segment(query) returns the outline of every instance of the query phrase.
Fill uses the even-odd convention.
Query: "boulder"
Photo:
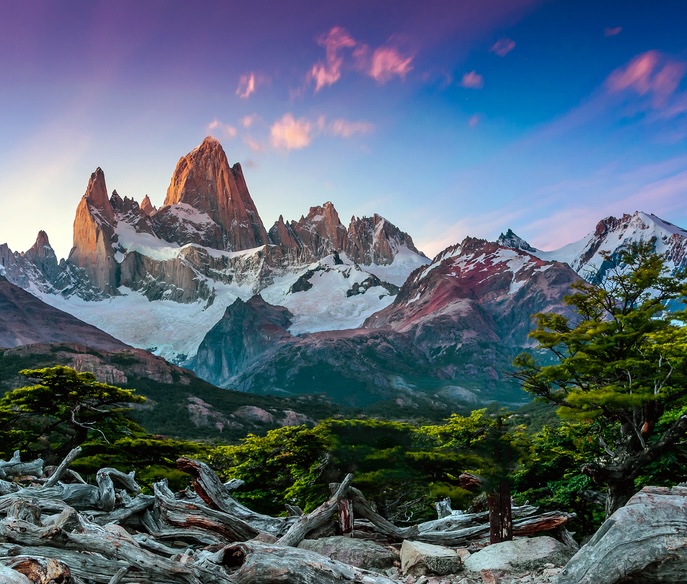
[[[491,545],[471,555],[465,562],[465,568],[471,571],[491,570],[518,571],[532,570],[543,568],[545,564],[552,564],[556,566],[563,566],[573,554],[573,550],[551,537],[546,536],[531,538],[520,538]]]
[[[309,540],[303,540],[298,547],[318,553],[329,558],[358,568],[383,570],[392,567],[398,556],[391,550],[373,542],[365,540],[338,536]]]
[[[642,584],[675,584],[687,582],[687,487],[680,486],[671,488],[659,487],[645,487],[606,521],[588,543],[580,549],[567,564],[555,582],[559,584],[614,584],[618,582]]]
[[[454,574],[462,571],[464,560],[470,556],[469,551],[462,549],[458,550],[416,541],[404,540],[400,551],[401,569],[404,575],[421,576],[429,574],[442,575]]]

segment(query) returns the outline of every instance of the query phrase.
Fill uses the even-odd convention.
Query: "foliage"
[[[97,381],[93,373],[81,373],[63,365],[39,369],[21,370],[20,374],[33,380],[37,383],[7,392],[0,400],[0,431],[6,437],[3,442],[33,453],[45,455],[49,458],[61,457],[73,447],[82,443],[89,437],[97,436],[107,441],[131,432],[141,429],[127,417],[131,404],[143,402],[145,398],[134,394],[134,390],[124,389]]]
[[[554,364],[542,365],[530,354],[522,354],[516,359],[517,375],[526,390],[559,406],[558,413],[565,418],[584,421],[595,420],[594,433],[603,450],[598,457],[584,461],[582,472],[607,488],[607,513],[611,513],[626,502],[635,490],[633,482],[647,466],[655,462],[674,446],[687,429],[687,416],[678,416],[673,423],[658,428],[658,424],[664,414],[682,406],[687,395],[687,329],[678,323],[685,320],[685,312],[665,313],[664,304],[685,296],[684,274],[668,275],[664,257],[653,253],[651,244],[634,244],[629,248],[605,259],[609,267],[604,282],[598,286],[580,282],[574,285],[576,292],[565,299],[577,314],[574,321],[560,314],[548,313],[536,315],[536,329],[531,335],[554,360]]]

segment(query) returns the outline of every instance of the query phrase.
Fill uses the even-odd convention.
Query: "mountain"
[[[250,194],[240,165],[230,166],[220,143],[209,137],[177,163],[162,208],[156,209],[147,196],[141,204],[114,191],[108,199],[105,173],[99,168],[91,175],[74,219],[74,246],[67,260],[58,262],[45,234],[40,234],[34,247],[23,254],[0,245],[0,270],[11,281],[37,295],[47,303],[107,331],[128,344],[147,349],[179,364],[191,364],[204,335],[221,319],[226,308],[239,298],[245,302],[258,292],[272,303],[286,306],[293,314],[293,327],[298,333],[359,327],[368,316],[389,304],[411,270],[430,261],[415,248],[411,237],[380,216],[352,218],[348,229],[343,226],[332,202],[314,207],[298,221],[279,221],[267,234]]]
[[[502,234],[497,242],[508,247],[529,251],[542,259],[564,262],[571,266],[580,276],[591,282],[601,282],[611,264],[604,258],[604,254],[609,254],[612,260],[620,250],[627,249],[635,242],[643,242],[652,243],[656,252],[666,255],[668,268],[673,272],[687,267],[687,231],[652,214],[636,211],[634,214],[625,214],[619,218],[611,216],[599,221],[594,230],[581,239],[557,249],[549,251],[537,250],[509,229],[506,234]]]
[[[390,305],[367,318],[360,328],[344,331],[327,331],[293,336],[290,315],[257,297],[246,303],[236,302],[227,309],[221,321],[205,337],[196,356],[195,369],[214,383],[247,391],[291,394],[325,392],[340,403],[368,407],[376,402],[388,402],[398,407],[417,408],[424,407],[449,408],[458,401],[484,402],[495,399],[510,402],[522,399],[508,372],[512,358],[532,343],[527,336],[531,328],[531,314],[542,311],[567,311],[562,299],[579,276],[565,264],[541,260],[529,253],[482,240],[469,238],[439,254],[429,265],[418,268],[409,277]]]

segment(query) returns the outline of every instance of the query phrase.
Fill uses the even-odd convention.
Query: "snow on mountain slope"
[[[634,242],[647,242],[654,241],[655,248],[658,253],[667,254],[669,268],[676,269],[687,266],[687,231],[661,219],[654,215],[638,211],[631,215],[625,214],[620,218],[608,217],[598,223],[595,230],[580,240],[552,251],[533,251],[534,255],[542,259],[550,261],[554,260],[568,263],[576,272],[586,279],[591,280],[603,277],[606,269],[603,254],[607,253],[613,255],[620,249],[626,248]]]

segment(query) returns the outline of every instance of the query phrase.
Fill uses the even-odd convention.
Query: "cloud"
[[[249,129],[250,128],[259,120],[259,116],[256,114],[249,114],[251,115],[246,115],[241,118],[241,124],[245,129]]]
[[[622,29],[623,28],[619,26],[617,27],[608,27],[604,29],[604,34],[607,38],[608,37],[616,36],[621,33]]]
[[[606,81],[606,86],[610,93],[618,93],[626,91],[632,91],[638,95],[650,97],[653,108],[660,108],[666,106],[669,97],[676,91],[687,71],[687,67],[685,63],[669,59],[657,51],[653,50],[639,55],[630,61],[626,66],[618,68],[610,74]]]
[[[279,120],[273,124],[270,130],[270,141],[273,147],[279,149],[300,149],[309,145],[312,139],[313,124],[307,120],[303,118],[296,120],[291,113],[287,113]]]
[[[316,63],[311,69],[308,75],[308,80],[314,80],[315,84],[315,93],[327,85],[332,85],[340,79],[343,62],[343,58],[340,54],[341,49],[349,48],[351,49],[356,47],[358,43],[352,38],[344,28],[335,26],[325,35],[320,36],[317,40],[318,44],[325,48],[325,61]]]
[[[355,40],[343,27],[335,26],[326,34],[317,39],[318,45],[325,47],[325,59],[314,64],[308,73],[306,79],[308,83],[314,82],[316,92],[339,81],[347,58],[349,68],[374,79],[381,85],[396,77],[404,78],[412,69],[413,56],[402,52],[399,48],[392,44],[382,45],[373,50],[366,44]],[[350,53],[350,57],[344,53],[344,48]]]
[[[237,129],[229,124],[222,124],[219,120],[215,119],[206,127],[209,132],[216,130],[220,130],[226,137],[233,138],[237,137]]]
[[[515,48],[516,44],[512,39],[508,38],[498,39],[491,48],[490,51],[501,57],[505,56]]]
[[[356,134],[365,134],[370,132],[373,130],[374,126],[370,123],[362,121],[353,122],[342,119],[335,119],[326,126],[324,131],[332,135],[348,138]]]
[[[380,47],[373,52],[368,75],[382,85],[396,76],[402,79],[412,70],[412,57],[403,57],[394,47]]]
[[[251,72],[250,74],[241,75],[238,86],[235,93],[237,95],[242,99],[246,99],[255,92],[256,82],[256,78],[255,74]]]
[[[484,83],[483,76],[477,73],[474,70],[470,72],[463,75],[460,85],[465,88],[478,89],[482,88]]]
[[[249,136],[243,137],[243,142],[254,152],[261,152],[264,150],[264,146]]]
[[[481,116],[478,114],[474,114],[469,118],[468,122],[468,126],[471,127],[475,127],[479,124],[481,120]]]

